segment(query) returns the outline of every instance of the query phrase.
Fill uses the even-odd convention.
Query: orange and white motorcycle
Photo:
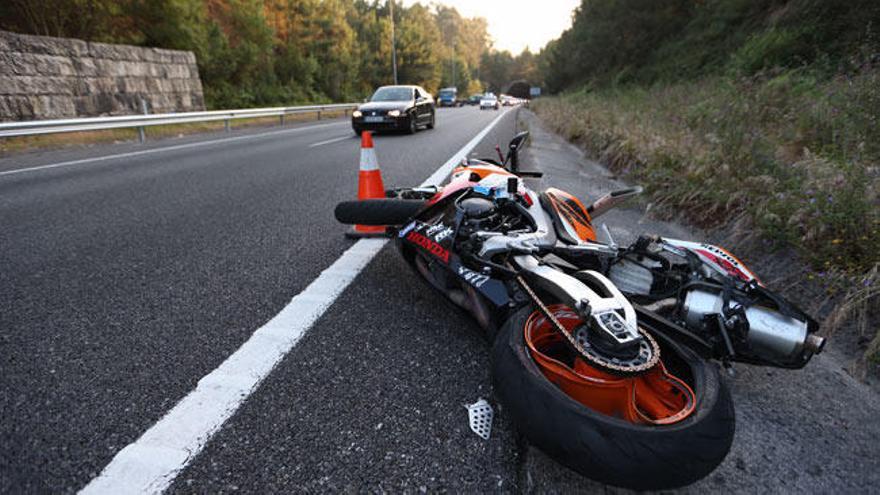
[[[539,192],[526,188],[523,179],[541,174],[519,171],[518,154],[529,133],[521,133],[510,142],[508,155],[498,160],[468,160],[455,169],[446,186],[390,190],[387,199],[345,202],[336,206],[336,217],[341,223],[388,226],[404,258],[428,284],[474,316],[492,342],[494,393],[529,441],[563,464],[599,482],[636,489],[665,489],[689,484],[707,475],[725,458],[734,436],[734,410],[729,390],[713,360],[726,365],[736,362],[800,369],[825,345],[813,319],[768,289],[739,260],[724,249],[708,244],[645,236],[627,248],[616,247],[606,230],[600,243],[592,220],[641,190],[637,188],[609,193],[587,206],[570,194],[554,188]]]

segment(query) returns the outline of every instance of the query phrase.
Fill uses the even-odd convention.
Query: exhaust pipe
[[[827,341],[824,337],[819,336],[815,334],[809,334],[806,339],[804,343],[804,349],[814,354],[820,354],[823,350]]]

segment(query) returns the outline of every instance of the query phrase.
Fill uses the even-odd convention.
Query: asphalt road
[[[128,144],[14,156],[0,161],[0,223],[0,410],[0,491],[73,491],[85,485],[125,446],[135,440],[277,312],[352,244],[332,217],[333,205],[356,194],[359,142],[344,120],[150,143],[146,146]],[[283,389],[302,400],[294,407],[279,398],[248,427],[254,435],[306,404],[311,413],[299,418],[305,420],[332,408],[325,427],[286,431],[287,449],[299,458],[333,454],[329,446],[345,437],[333,424],[342,421],[346,431],[355,431],[363,418],[359,397],[343,392],[325,374],[357,364],[368,368],[361,377],[401,395],[397,382],[419,386],[432,381],[431,390],[452,395],[448,382],[458,382],[461,370],[439,377],[417,373],[419,357],[389,354],[381,361],[365,360],[364,349],[347,349],[357,331],[368,332],[366,306],[373,321],[395,321],[405,328],[394,338],[373,341],[375,349],[396,348],[421,353],[416,344],[433,303],[414,308],[389,307],[374,290],[367,305],[357,306],[352,297],[343,297],[249,403],[258,404],[288,368],[311,364],[307,373],[293,368],[294,380],[282,380]],[[499,114],[466,108],[439,111],[436,129],[412,135],[382,135],[375,141],[386,186],[419,184]],[[422,297],[390,252],[370,267],[387,266],[378,287],[405,291],[409,297]],[[513,134],[514,119],[509,115],[476,151],[489,154]],[[395,469],[373,471],[367,479],[414,483],[415,478]],[[239,474],[249,476],[278,461],[254,458]],[[424,383],[390,374],[404,361]],[[397,438],[390,418],[376,436]],[[304,471],[300,482],[322,478],[320,471]],[[439,312],[431,325],[454,328]],[[216,480],[212,476],[203,482],[235,483],[234,476]],[[439,428],[446,425],[446,415],[432,414]],[[62,163],[58,167],[7,173],[11,171]],[[334,455],[334,466],[352,469]],[[297,462],[292,456],[283,463],[293,469]],[[377,415],[385,408],[371,398]],[[444,354],[442,346],[424,356]],[[98,161],[75,161],[119,155]],[[459,400],[472,399],[470,391]]]
[[[0,492],[73,492],[85,486],[124,448],[144,433],[352,245],[332,216],[333,204],[355,195],[359,143],[344,121],[330,122],[131,144],[29,154],[0,160]],[[566,471],[523,442],[499,408],[490,441],[484,441],[468,430],[465,405],[483,397],[493,402],[487,346],[474,323],[422,286],[389,245],[384,247],[205,446],[172,481],[170,493],[375,491],[538,492],[600,491],[608,489]],[[877,485],[880,399],[845,375],[836,361],[822,355],[801,373],[744,368],[732,382],[739,422],[733,452],[717,472],[688,490],[767,491],[871,492]],[[439,110],[436,130],[377,137],[376,149],[386,186],[418,185],[500,114],[464,108]],[[526,159],[548,174],[543,181],[589,197],[618,182],[525,114],[522,118],[536,136]],[[681,226],[646,220],[642,211],[631,208],[607,219],[622,243],[638,229],[691,239],[695,233]],[[476,155],[491,156],[523,125],[509,111],[475,149]],[[7,173],[52,164],[63,166]]]

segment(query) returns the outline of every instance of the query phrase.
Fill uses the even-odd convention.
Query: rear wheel
[[[668,489],[687,485],[708,475],[727,456],[734,434],[735,417],[729,391],[721,380],[716,366],[702,359],[691,350],[655,333],[661,349],[661,362],[650,371],[635,377],[615,376],[593,367],[574,354],[543,314],[530,305],[514,313],[500,329],[492,351],[493,380],[495,389],[506,410],[529,441],[562,464],[592,479],[605,483],[638,490]],[[575,314],[565,306],[555,305],[549,309],[569,332],[580,323]]]

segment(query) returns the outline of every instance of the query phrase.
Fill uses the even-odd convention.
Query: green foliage
[[[733,54],[730,63],[731,67],[740,73],[751,74],[767,68],[797,65],[806,61],[810,54],[811,48],[803,29],[779,28],[774,28],[754,34]]]
[[[796,249],[818,269],[833,269],[861,274],[880,263],[875,247],[880,241],[880,175],[876,172],[880,156],[880,69],[870,69],[826,80],[805,69],[790,70],[776,75],[735,79],[720,77],[647,87],[630,86],[572,93],[561,98],[537,100],[534,106],[540,115],[558,131],[608,160],[609,165],[648,186],[656,201],[690,213],[693,221],[707,227],[723,225],[733,218],[745,218],[756,234]]]
[[[880,41],[875,33],[880,25],[880,3],[875,0],[849,0],[843,3],[820,0],[708,0],[697,2],[686,0],[583,0],[575,14],[573,25],[541,53],[548,90],[557,92],[586,84],[595,87],[613,84],[668,82],[727,72],[747,76],[776,67],[823,66],[826,75],[842,70],[855,70],[880,49]]]
[[[388,0],[7,0],[0,3],[0,28],[19,32],[107,42],[190,50],[196,54],[208,107],[223,108],[333,101],[358,100],[370,94],[377,86],[392,83],[391,52],[391,6]],[[440,5],[401,5],[399,1],[394,4],[399,83],[420,85],[432,92],[451,84],[454,66],[456,83],[462,93],[480,86],[482,55],[491,51],[485,18],[464,18],[454,9]],[[503,87],[510,81],[492,80],[491,84]]]

